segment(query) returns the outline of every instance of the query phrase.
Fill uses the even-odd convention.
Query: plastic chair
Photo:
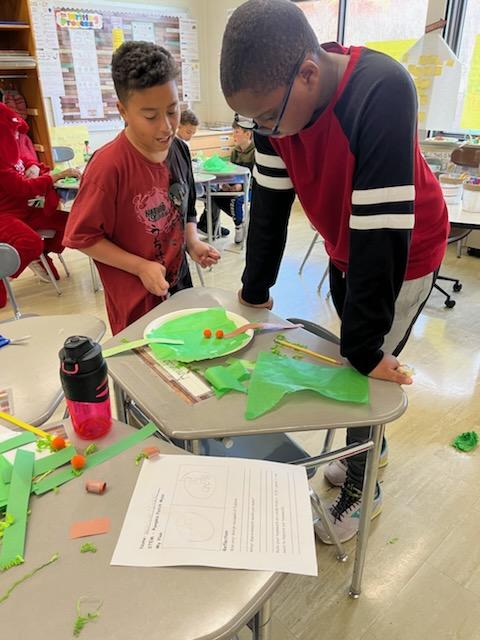
[[[66,146],[53,146],[52,149],[53,158],[55,163],[61,163],[66,162],[70,167],[70,161],[74,159],[75,155],[73,148]]]
[[[319,233],[315,231],[314,235],[305,255],[303,259],[299,269],[298,274],[301,275],[304,267],[314,247],[317,242],[323,242],[323,241]],[[321,279],[317,287],[317,293],[320,294],[321,293],[321,289],[329,273],[329,265],[328,262]],[[330,296],[330,289],[326,296],[327,300]]]
[[[62,292],[53,274],[49,264],[44,253],[39,256],[40,261],[57,293],[57,295],[61,295]],[[56,232],[55,230],[47,229],[41,229],[37,230],[37,234],[44,240],[55,236]],[[57,254],[58,257],[65,271],[66,277],[70,277],[70,273],[63,257],[61,254]]]
[[[15,320],[21,318],[22,316],[14,295],[13,290],[9,281],[9,277],[16,273],[20,267],[21,262],[18,251],[11,245],[4,243],[0,243],[0,279],[3,283],[6,289],[8,297],[13,308]]]

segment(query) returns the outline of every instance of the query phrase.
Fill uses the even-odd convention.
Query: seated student
[[[180,114],[177,84],[178,68],[171,54],[164,48],[151,43],[138,41],[123,43],[112,56],[112,73],[120,114],[128,126],[112,141],[94,153],[85,170],[77,197],[68,220],[64,241],[66,246],[79,249],[95,260],[104,286],[107,311],[113,335],[119,332],[166,299],[168,295],[192,286],[186,255],[186,250],[192,259],[205,268],[219,261],[220,254],[212,247],[198,239],[196,226],[195,191],[189,151],[185,143],[176,137]]]
[[[244,227],[243,223],[244,213],[244,195],[229,198],[225,197],[212,197],[212,218],[213,228],[216,228],[221,210],[233,218],[235,226],[234,242],[238,244],[242,242],[244,237]],[[233,138],[235,145],[231,152],[230,161],[235,164],[246,167],[253,171],[255,148],[251,129],[245,129],[235,120],[232,125],[233,131]],[[234,192],[239,192],[243,191],[243,183],[233,182],[221,186],[221,191]],[[202,232],[206,233],[206,213],[204,212],[201,217],[199,222],[198,227]]]
[[[199,120],[196,115],[191,109],[186,109],[181,112],[180,120],[180,124],[177,130],[177,136],[186,143],[188,144],[197,131],[199,124]]]
[[[49,168],[30,156],[22,158],[18,143],[19,133],[28,131],[28,126],[22,117],[0,102],[0,241],[11,245],[19,252],[21,264],[14,277],[18,277],[27,266],[35,266],[35,271],[43,280],[46,274],[40,263],[36,266],[33,261],[37,260],[41,253],[60,253],[63,249],[62,240],[67,217],[62,213],[57,211],[58,197],[54,188],[54,183],[62,178],[71,176],[80,177],[77,169],[71,169],[52,175]],[[43,241],[36,232],[39,229],[52,229],[56,231],[55,237]],[[6,290],[0,282],[0,308],[6,305]],[[54,273],[57,273],[49,255],[46,256]]]

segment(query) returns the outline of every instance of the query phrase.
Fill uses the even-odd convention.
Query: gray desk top
[[[321,397],[311,392],[302,392],[290,396],[270,412],[253,421],[245,421],[246,396],[232,391],[220,400],[213,397],[191,406],[171,389],[133,351],[109,359],[108,364],[111,376],[155,423],[172,438],[190,439],[300,431],[340,427],[388,423],[402,415],[407,405],[406,396],[400,386],[387,382],[370,380],[370,405],[358,405],[338,402]],[[264,309],[254,309],[239,304],[236,293],[213,288],[193,288],[178,293],[106,343],[106,347],[114,346],[124,338],[133,339],[143,337],[143,330],[150,321],[160,316],[178,309],[200,307],[222,306],[253,321],[278,321],[279,317]],[[288,338],[295,342],[300,342],[323,354],[339,358],[338,347],[301,329],[289,331]],[[242,358],[255,359],[259,351],[269,351],[273,343],[273,333],[265,333],[256,336],[250,344],[235,355]],[[209,360],[207,366],[221,363],[224,359]]]
[[[40,497],[32,497],[24,564],[0,575],[0,597],[20,577],[46,561],[57,551],[60,558],[13,591],[9,599],[0,605],[1,628],[8,631],[9,638],[35,638],[39,640],[65,640],[71,637],[76,614],[75,607],[78,597],[87,596],[102,600],[101,616],[85,628],[80,637],[90,640],[227,640],[246,623],[272,594],[284,576],[277,573],[190,567],[155,568],[111,567],[110,562],[140,468],[135,463],[135,455],[146,445],[160,446],[162,454],[186,453],[155,438],[150,439],[86,473],[80,478],[62,486],[57,494],[51,492]],[[110,517],[110,532],[103,535],[71,540],[68,534],[70,525],[77,521],[96,517]],[[102,496],[88,494],[84,488],[85,479],[107,480],[107,492]],[[97,545],[97,554],[80,554],[80,547],[86,540]],[[122,437],[132,430],[125,425],[116,422],[114,429],[116,435]]]
[[[473,213],[463,210],[461,204],[453,205],[448,203],[447,207],[448,209],[449,219],[450,223],[457,226],[474,229],[480,229],[480,213]]]
[[[0,324],[0,333],[9,339],[32,335],[27,344],[6,346],[0,349],[0,389],[11,388],[13,393],[14,415],[31,424],[40,425],[50,417],[63,397],[59,375],[59,366],[58,353],[67,337],[75,334],[86,335],[98,341],[104,335],[105,325],[102,321],[92,316],[75,314],[62,316],[37,316],[23,318]]]

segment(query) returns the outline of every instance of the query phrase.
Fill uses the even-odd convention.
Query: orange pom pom
[[[212,333],[211,329],[207,328],[205,330],[204,328],[203,334],[205,338],[210,338],[212,337]]]
[[[79,454],[77,454],[72,457],[71,462],[72,467],[76,470],[80,470],[84,468],[86,464],[86,459],[83,455]]]
[[[217,339],[222,339],[224,336],[224,331],[221,329],[217,329],[215,333],[215,335]]]
[[[55,436],[52,440],[51,444],[53,449],[56,451],[58,451],[66,447],[66,443],[64,438],[60,436]]]

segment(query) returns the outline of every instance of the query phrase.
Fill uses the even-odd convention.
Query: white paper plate
[[[172,312],[162,316],[150,322],[144,330],[144,338],[147,338],[149,333],[158,328],[167,322],[188,315],[198,312],[207,311],[209,308],[191,308],[189,309],[184,309]],[[250,343],[254,335],[254,330],[250,329],[245,332],[245,334],[248,338],[248,340],[244,341],[240,346],[234,347],[229,351],[217,357],[223,357],[234,353],[244,348],[248,344]],[[249,322],[249,320],[233,312],[226,310],[227,318],[233,322],[237,328]]]

